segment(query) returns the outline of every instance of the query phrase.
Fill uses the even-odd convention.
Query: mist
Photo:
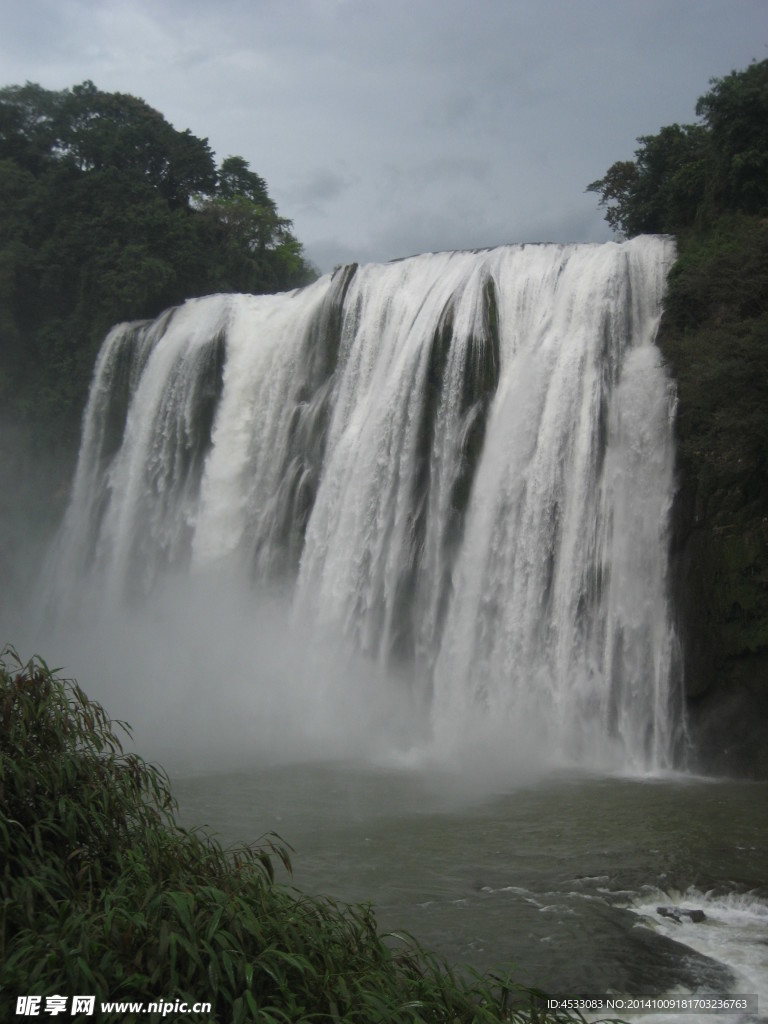
[[[340,640],[320,635],[294,613],[288,597],[278,589],[257,591],[246,582],[214,572],[166,578],[141,602],[130,604],[108,600],[85,581],[72,582],[72,601],[68,608],[43,611],[33,606],[18,629],[24,655],[37,650],[60,675],[76,678],[89,697],[102,703],[112,718],[130,724],[134,748],[147,759],[160,761],[169,771],[209,771],[261,763],[273,764],[320,759],[399,759],[425,740],[428,721],[424,699],[408,681],[389,678],[375,663],[345,649]]]

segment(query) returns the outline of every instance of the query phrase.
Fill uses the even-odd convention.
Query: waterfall
[[[667,577],[668,522],[673,490],[674,392],[654,343],[667,269],[675,254],[671,239],[644,236],[620,244],[507,246],[485,251],[427,254],[384,265],[347,266],[296,292],[272,296],[218,295],[186,302],[153,322],[119,325],[108,335],[96,364],[72,497],[50,570],[57,604],[75,579],[114,602],[142,602],[171,574],[191,580],[211,570],[249,580],[249,587],[288,590],[294,614],[318,633],[332,631],[380,672],[383,684],[416,690],[429,708],[431,743],[450,747],[491,723],[501,743],[514,735],[583,761],[608,744],[633,768],[664,767],[672,762],[680,716]]]

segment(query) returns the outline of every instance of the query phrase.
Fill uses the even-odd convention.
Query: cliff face
[[[724,218],[711,232],[681,241],[679,260],[673,269],[659,343],[678,382],[678,494],[674,514],[672,569],[680,629],[684,646],[685,684],[690,730],[689,766],[701,770],[768,778],[768,220],[757,218]]]
[[[764,554],[768,545],[765,520],[758,517],[744,524],[743,534],[735,524],[729,536],[715,520],[721,495],[709,500],[704,512],[691,512],[696,505],[684,467],[680,467],[684,480],[675,508],[676,541],[672,561],[676,603],[684,648],[684,681],[690,736],[689,767],[707,772],[768,778],[768,647],[765,640],[767,575]]]

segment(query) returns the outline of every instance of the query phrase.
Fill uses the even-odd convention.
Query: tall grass
[[[501,978],[459,974],[410,940],[379,934],[371,908],[339,906],[328,899],[307,898],[273,880],[275,857],[291,869],[287,850],[275,836],[260,845],[225,849],[202,832],[185,830],[174,821],[175,804],[164,772],[123,749],[117,733],[128,728],[114,721],[72,681],[59,678],[38,658],[25,664],[7,647],[0,657],[0,1020],[13,1018],[18,995],[92,994],[99,1000],[211,1002],[213,1011],[202,1019],[225,1022],[258,1021],[426,1022],[557,1021],[582,1019],[539,1011],[535,995]]]

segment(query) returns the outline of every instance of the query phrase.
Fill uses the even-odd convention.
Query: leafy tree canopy
[[[287,219],[280,216],[263,179],[240,156],[229,156],[217,168],[208,141],[176,128],[141,99],[126,94],[101,92],[90,80],[65,91],[49,91],[34,83],[0,89],[0,398],[16,417],[34,422],[43,433],[75,436],[97,347],[109,327],[118,321],[152,316],[190,296],[220,291],[272,292],[305,284],[315,276]]]
[[[598,194],[610,227],[628,237],[643,233],[674,233],[711,223],[723,213],[759,214],[768,211],[768,59],[710,82],[711,88],[696,104],[697,124],[664,126],[656,135],[639,137],[634,161],[619,161],[611,166],[604,177],[589,184],[586,190]]]
[[[217,185],[213,156],[207,141],[195,138],[189,131],[178,132],[158,113],[141,100],[129,95],[100,92],[92,82],[88,81],[69,90],[53,93],[31,83],[0,89],[0,155],[13,159],[37,175],[53,162],[72,165],[80,171],[112,172],[125,177],[136,177],[154,189],[172,206],[189,207],[191,196],[197,192],[212,193]]]

